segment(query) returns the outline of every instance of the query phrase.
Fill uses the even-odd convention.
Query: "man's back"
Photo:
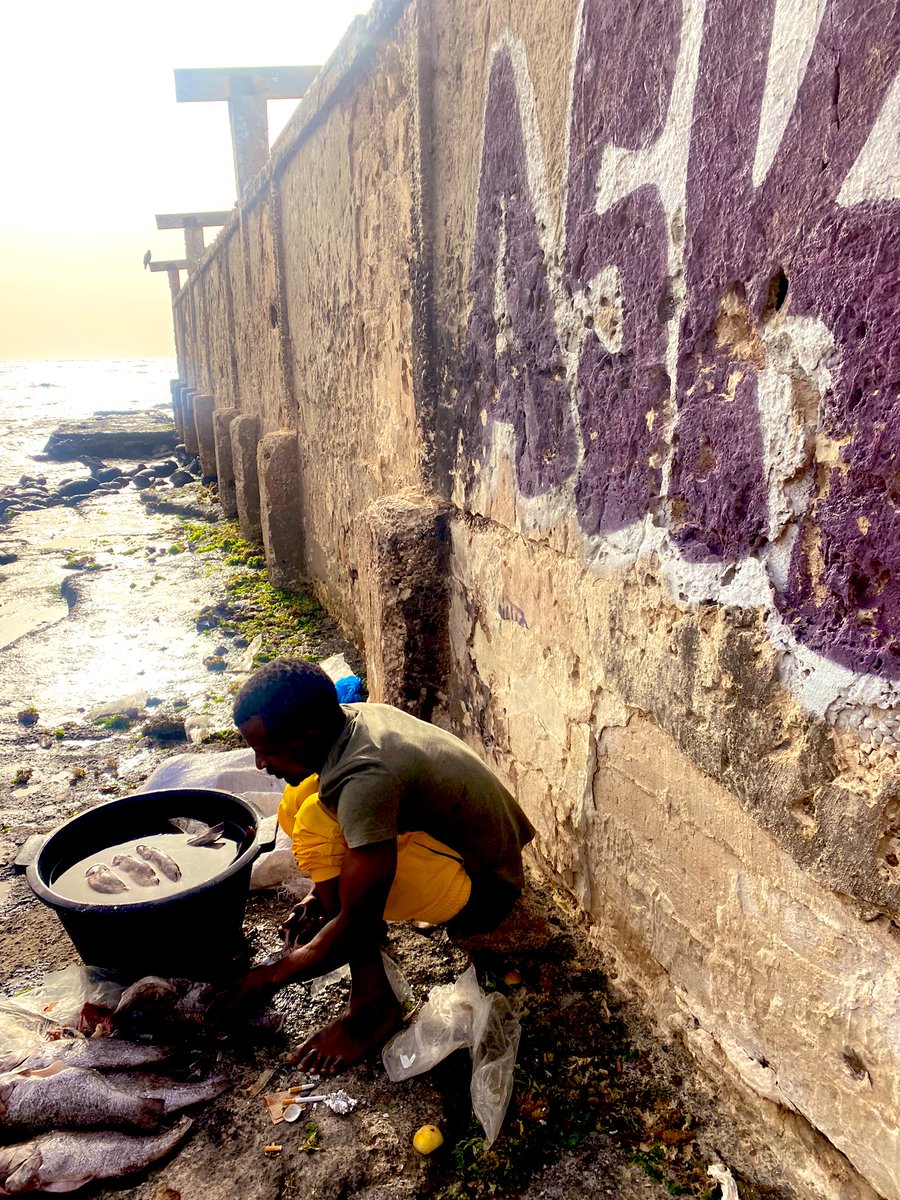
[[[388,705],[368,703],[344,706],[348,725],[330,752],[319,776],[319,800],[336,813],[344,836],[352,849],[414,830],[423,830],[460,853],[470,876],[492,873],[520,888],[522,884],[521,848],[535,835],[532,827],[512,796],[473,751],[453,735]]]

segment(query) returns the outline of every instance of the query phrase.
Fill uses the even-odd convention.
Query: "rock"
[[[39,715],[37,711],[33,708],[29,708],[18,712],[17,717],[18,722],[25,726],[31,726],[37,723]]]
[[[156,741],[169,743],[187,741],[184,721],[176,716],[163,713],[159,713],[146,722],[143,729],[143,735]]]
[[[96,471],[95,477],[102,483],[107,483],[122,478],[123,473],[119,468],[113,467],[104,467]]]
[[[45,447],[45,454],[58,461],[83,458],[87,456],[110,457],[130,459],[171,453],[176,443],[176,430],[171,416],[157,412],[102,412],[87,420],[63,423],[52,434]]]
[[[76,480],[67,483],[61,484],[57,490],[57,494],[66,499],[83,496],[93,492],[99,486],[99,482],[95,478],[89,477],[88,479]]]
[[[0,552],[0,565],[6,565],[18,561],[19,557],[15,552]]]
[[[178,463],[173,459],[169,459],[157,464],[152,468],[156,476],[165,478],[170,476],[178,469]]]
[[[212,655],[204,658],[203,663],[209,671],[215,671],[220,672],[225,670],[227,666],[226,662],[220,655]]]
[[[170,483],[175,487],[182,487],[194,481],[193,477],[187,470],[181,469],[177,469],[170,477]]]
[[[156,477],[151,471],[144,471],[132,477],[132,481],[136,489],[143,490],[152,486],[156,481]]]

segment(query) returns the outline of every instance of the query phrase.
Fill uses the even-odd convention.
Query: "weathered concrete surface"
[[[445,632],[447,615],[446,566],[449,547],[446,506],[417,494],[409,492],[378,501],[364,512],[368,567],[365,578],[367,624],[365,628],[369,695],[374,700],[390,703],[429,720],[443,698],[447,669]]]
[[[174,420],[179,441],[183,442],[184,434],[183,399],[183,392],[186,385],[180,380],[173,382],[172,393],[172,403]]]
[[[52,459],[62,461],[88,456],[132,459],[159,456],[171,452],[176,443],[176,428],[171,418],[164,413],[142,412],[101,412],[89,419],[61,424],[51,435],[43,451]]]
[[[230,518],[237,516],[237,504],[231,424],[236,417],[240,415],[239,410],[235,408],[217,408],[213,414],[213,423],[215,447],[216,469],[219,502],[226,516]]]
[[[364,642],[374,692],[415,706],[417,655],[437,711],[493,759],[536,821],[544,864],[561,877],[662,1019],[674,1019],[697,1053],[731,1072],[771,1122],[797,1188],[809,1196],[900,1195],[896,1138],[898,1026],[892,948],[900,918],[900,581],[897,471],[900,380],[900,183],[896,139],[900,107],[900,33],[892,0],[799,5],[702,0],[645,5],[563,0],[551,12],[523,0],[381,3],[309,91],[263,172],[175,305],[180,375],[259,420],[259,435],[297,429],[305,569],[325,602]],[[404,570],[450,612],[442,646],[438,618],[404,586]],[[445,505],[452,534],[446,559],[427,560]]]
[[[260,425],[257,417],[244,414],[235,418],[230,425],[237,511],[240,526],[245,539],[258,542],[262,540],[262,530],[260,512],[260,498],[257,459],[260,436]]]
[[[208,477],[214,477],[216,473],[216,452],[213,421],[213,414],[215,406],[215,399],[210,395],[203,394],[195,396],[193,405],[194,415],[194,423],[202,474]]]
[[[265,553],[269,583],[278,588],[297,587],[304,578],[304,566],[299,453],[296,434],[287,430],[265,435],[259,442],[257,462],[261,532]]]
[[[199,444],[194,416],[194,400],[199,393],[196,387],[191,386],[182,390],[181,405],[183,424],[184,445],[190,454],[195,455],[199,454]]]

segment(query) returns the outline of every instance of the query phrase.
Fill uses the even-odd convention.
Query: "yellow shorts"
[[[418,920],[436,924],[451,920],[463,907],[471,894],[471,883],[458,853],[425,832],[416,831],[400,834],[397,838],[397,871],[386,902],[384,918],[391,921]],[[317,798],[318,777],[313,775],[296,787],[285,787],[278,814],[279,825],[292,838],[292,851],[300,869],[317,883],[338,877],[348,847],[336,818]]]

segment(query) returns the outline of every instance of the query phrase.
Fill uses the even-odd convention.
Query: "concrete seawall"
[[[747,1100],[777,1143],[787,1183],[808,1197],[900,1197],[900,479],[898,468],[900,265],[900,29],[891,3],[664,0],[654,6],[569,0],[541,7],[521,0],[393,0],[356,22],[296,110],[263,171],[175,300],[178,423],[228,478],[224,502],[265,545],[274,581],[308,581],[365,649],[372,693],[450,726],[478,748],[514,790],[537,827],[539,861],[578,901],[627,986],[641,991],[659,1022]]]

